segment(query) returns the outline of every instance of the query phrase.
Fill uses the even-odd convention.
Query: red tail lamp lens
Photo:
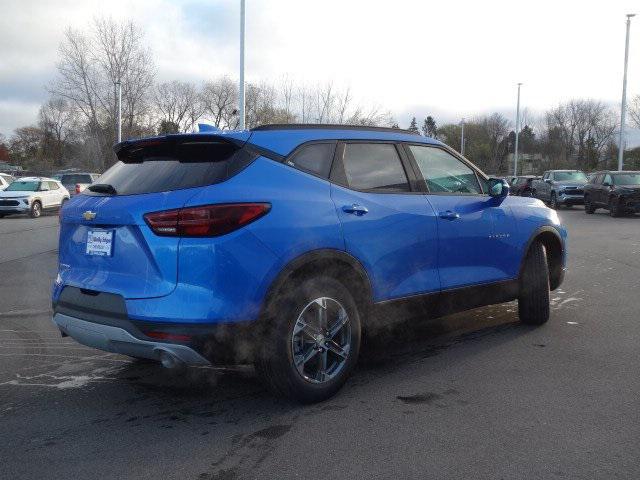
[[[224,235],[234,231],[256,220],[269,212],[271,206],[267,203],[239,203],[237,204],[223,204],[193,207],[167,211],[149,213],[144,216],[146,222],[157,235],[166,236],[197,237],[211,237]]]

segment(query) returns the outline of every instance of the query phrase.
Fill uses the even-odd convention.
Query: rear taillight
[[[155,234],[163,236],[210,237],[223,235],[236,230],[256,220],[269,212],[271,205],[267,203],[239,203],[235,204],[223,204],[194,207],[145,214],[144,219]]]
[[[77,194],[81,193],[81,188],[80,184],[76,184],[75,187],[75,193]]]

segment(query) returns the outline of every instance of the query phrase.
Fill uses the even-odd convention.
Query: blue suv
[[[316,125],[268,125],[248,131],[212,132],[174,135],[121,142],[114,149],[119,161],[81,194],[68,201],[61,213],[59,271],[53,289],[54,322],[63,333],[86,345],[138,358],[153,359],[168,367],[217,363],[252,363],[274,391],[302,402],[320,401],[333,395],[344,383],[356,364],[363,334],[375,335],[378,329],[398,320],[432,318],[489,304],[518,300],[521,322],[540,325],[549,318],[549,293],[563,282],[566,233],[555,212],[536,199],[508,196],[509,186],[501,179],[490,179],[466,159],[438,141],[397,129]]]

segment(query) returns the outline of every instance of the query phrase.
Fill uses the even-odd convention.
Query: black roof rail
[[[369,131],[373,131],[393,133],[402,133],[406,134],[419,135],[419,133],[403,129],[388,127],[364,126],[359,125],[337,124],[265,124],[251,129],[250,131],[262,131],[285,130],[304,130],[308,129],[331,130],[346,130]]]

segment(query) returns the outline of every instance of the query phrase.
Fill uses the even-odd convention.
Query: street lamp
[[[631,18],[635,16],[635,14],[627,14],[626,29],[625,51],[624,62],[623,87],[622,93],[621,110],[620,135],[619,136],[618,163],[618,170],[623,171],[623,162],[624,152],[625,134],[626,100],[627,74],[630,27]]]
[[[464,155],[464,145],[465,147],[464,131],[465,119],[463,116],[461,123],[461,144],[460,151],[461,155]]]
[[[245,83],[244,79],[245,47],[245,0],[241,0],[240,5],[240,62],[239,85],[239,104],[238,108],[239,114],[239,126],[240,130],[245,130]]]
[[[116,89],[117,106],[116,107],[117,113],[116,111],[117,137],[117,143],[120,143],[122,139],[121,116],[121,83],[120,78],[114,82]]]
[[[518,83],[517,103],[516,118],[515,145],[514,152],[514,177],[517,176],[518,166],[518,150],[519,142],[520,120],[520,95],[521,87],[522,83]]]

